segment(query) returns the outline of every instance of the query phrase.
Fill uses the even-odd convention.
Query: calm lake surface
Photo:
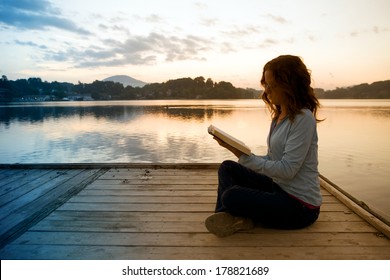
[[[235,157],[217,144],[207,132],[207,126],[213,124],[242,140],[257,154],[266,154],[266,143],[270,122],[270,115],[261,100],[166,100],[160,101],[58,102],[34,103],[16,103],[0,106],[0,163],[42,163],[135,162],[187,163],[218,162]],[[322,105],[319,117],[327,120],[318,124],[320,173],[365,203],[390,220],[390,100],[320,100]]]

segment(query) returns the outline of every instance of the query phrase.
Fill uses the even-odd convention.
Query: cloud
[[[212,27],[217,25],[219,22],[220,21],[216,18],[201,18],[199,21],[201,25],[208,27]]]
[[[87,48],[80,49],[70,46],[65,50],[57,51],[49,51],[45,57],[46,60],[63,61],[68,61],[78,68],[90,67],[107,66],[141,65],[139,64],[152,65],[161,60],[168,62],[187,60],[205,60],[205,53],[214,49],[214,41],[195,36],[189,35],[183,37],[173,36],[167,36],[153,32],[146,36],[135,36],[129,37],[124,41],[119,41],[112,39],[103,40],[100,45],[92,45]]]
[[[0,24],[3,24],[7,26],[12,26],[24,30],[42,30],[48,28],[56,28],[79,34],[86,35],[92,34],[88,31],[78,27],[75,23],[65,18],[61,17],[61,11],[52,6],[51,3],[46,0],[2,0],[0,3]]]
[[[260,33],[261,29],[263,31],[267,28],[263,28],[259,26],[251,25],[246,25],[244,26],[235,26],[230,29],[231,30],[226,30],[222,31],[222,33],[230,37],[241,37],[255,34]]]
[[[145,18],[146,21],[152,23],[162,23],[163,21],[163,20],[159,15],[155,14],[152,14]]]
[[[284,18],[280,16],[269,14],[268,13],[267,17],[270,18],[276,22],[282,24],[286,24],[288,21]]]
[[[199,2],[195,2],[194,5],[194,7],[202,11],[206,10],[207,8],[208,10],[208,5],[205,3]]]
[[[111,31],[123,33],[129,35],[130,33],[129,29],[125,26],[115,24],[111,25],[108,25],[100,23],[98,26],[101,29],[105,32],[107,32]]]
[[[307,38],[312,42],[316,42],[317,41],[317,37],[314,35],[307,35]]]
[[[31,41],[26,41],[14,40],[14,43],[18,45],[25,46],[29,46],[38,48],[43,49],[47,49],[49,48],[45,45],[40,45],[35,43]]]
[[[235,52],[236,50],[232,45],[232,44],[228,42],[225,42],[221,44],[221,52],[224,53]]]
[[[165,21],[162,17],[156,14],[151,14],[147,16],[134,15],[134,18],[142,21],[146,23],[159,24],[164,23]]]
[[[378,34],[388,32],[390,31],[390,28],[384,27],[373,26],[371,30],[373,33]]]
[[[389,28],[383,27],[373,26],[372,28],[368,29],[364,29],[352,31],[348,34],[351,37],[357,37],[369,34],[373,34],[378,35],[382,33],[389,32],[390,30]]]
[[[2,4],[1,5],[7,8],[13,9],[17,9],[27,11],[38,11],[42,10],[53,11],[53,9],[48,1],[44,0],[38,1],[40,0],[2,0]]]
[[[260,44],[258,44],[258,48],[262,49],[264,48],[268,48],[279,44],[279,41],[275,39],[271,38],[267,38],[267,39],[262,40]]]

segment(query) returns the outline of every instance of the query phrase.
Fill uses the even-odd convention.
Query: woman
[[[261,83],[265,90],[262,98],[271,112],[272,120],[268,140],[268,151],[266,156],[247,155],[216,138],[219,144],[229,150],[239,158],[238,163],[234,161],[224,161],[221,165],[218,172],[219,179],[218,194],[215,213],[206,219],[205,224],[208,230],[218,236],[222,237],[230,235],[237,231],[251,229],[255,222],[268,227],[284,229],[296,229],[305,227],[315,222],[318,217],[322,200],[318,178],[317,133],[316,126],[319,103],[313,92],[309,71],[298,56],[284,55],[271,60],[264,66]]]

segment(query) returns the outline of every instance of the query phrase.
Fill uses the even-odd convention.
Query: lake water
[[[234,156],[218,145],[207,132],[207,127],[212,123],[242,140],[257,154],[266,154],[266,140],[269,129],[270,115],[261,100],[170,100],[168,101],[134,101],[18,103],[0,106],[0,163],[59,163],[140,162],[185,163],[220,162],[226,159],[235,159]],[[390,100],[321,100],[320,118],[327,118],[324,122],[318,123],[320,173],[390,220]]]

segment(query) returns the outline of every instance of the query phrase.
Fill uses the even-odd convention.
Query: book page
[[[250,156],[251,152],[251,151],[249,147],[245,145],[245,143],[241,141],[227,133],[220,129],[212,125],[210,125],[208,129],[208,132],[212,135],[218,138],[233,147]]]

